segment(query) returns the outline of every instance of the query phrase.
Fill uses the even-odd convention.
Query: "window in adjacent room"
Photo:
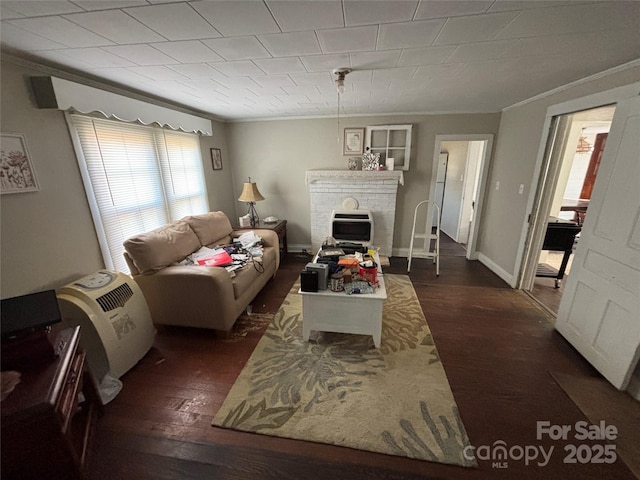
[[[76,114],[67,114],[68,121],[78,156],[81,171],[106,267],[114,270],[130,272],[123,256],[123,242],[131,236],[148,231],[188,215],[205,213],[209,210],[198,136],[194,134],[174,131],[158,127],[107,120]]]

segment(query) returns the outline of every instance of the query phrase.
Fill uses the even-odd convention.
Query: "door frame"
[[[478,234],[480,229],[482,218],[482,212],[489,169],[490,161],[493,151],[493,146],[494,134],[449,134],[445,135],[437,134],[435,138],[435,143],[429,193],[429,200],[434,202],[437,176],[437,171],[439,164],[439,157],[441,149],[441,143],[447,141],[484,141],[484,151],[480,161],[480,180],[477,193],[477,197],[469,233],[469,240],[467,245],[466,258],[470,260],[477,260],[480,252],[477,249]],[[428,212],[427,218],[433,218],[433,212]]]
[[[460,232],[466,231],[466,240],[463,244],[467,245],[471,234],[469,218],[469,213],[475,213],[475,199],[478,195],[478,189],[475,188],[476,184],[479,186],[481,162],[483,156],[486,143],[475,141],[468,142],[467,157],[465,168],[463,187],[463,194],[458,221],[457,234],[457,242],[462,244],[461,240],[465,238]],[[474,143],[478,146],[480,150],[474,149]]]
[[[534,201],[529,218],[526,243],[523,255],[524,264],[521,270],[521,277],[517,280],[523,283],[521,288],[530,291],[533,287],[538,261],[543,244],[548,222],[548,215],[551,208],[567,145],[567,141],[571,128],[569,120],[570,114],[561,114],[550,119],[547,141],[545,141],[543,162],[539,169],[539,180],[532,192],[534,196]]]
[[[553,165],[552,160],[559,161],[557,146],[553,143],[558,139],[557,135],[558,122],[557,118],[584,110],[588,110],[615,104],[623,100],[636,95],[640,95],[640,81],[631,84],[549,106],[547,110],[538,151],[537,158],[526,210],[529,214],[525,217],[521,230],[521,238],[516,256],[517,262],[516,283],[515,288],[527,290],[532,290],[535,277],[535,272],[537,265],[537,257],[542,247],[548,219],[539,215],[543,211],[549,211],[550,205],[549,195],[555,188],[555,181],[549,181],[554,170],[558,170],[558,165]]]

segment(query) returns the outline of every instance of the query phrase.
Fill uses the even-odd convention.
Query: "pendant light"
[[[587,140],[584,134],[584,129],[583,127],[581,136],[580,136],[576,150],[577,153],[588,153],[592,150],[592,146]]]
[[[342,67],[340,68],[333,69],[333,74],[337,77],[335,81],[337,92],[337,143],[339,144],[341,139],[340,130],[340,107],[341,95],[345,92],[344,80],[347,74],[351,72],[352,68]]]
[[[337,90],[339,94],[343,94],[345,90],[344,84],[345,76],[353,70],[350,68],[343,67],[341,68],[337,68],[333,70],[333,74],[337,76],[335,82]]]

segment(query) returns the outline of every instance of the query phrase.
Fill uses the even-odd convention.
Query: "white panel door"
[[[558,313],[556,328],[581,354],[617,388],[624,389],[627,385],[640,356],[640,96],[618,103],[578,246]]]

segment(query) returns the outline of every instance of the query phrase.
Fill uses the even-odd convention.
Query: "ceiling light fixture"
[[[581,136],[580,136],[576,150],[577,153],[588,153],[592,150],[592,146],[587,140],[584,134],[584,129],[583,127]]]
[[[341,137],[340,132],[340,104],[341,94],[343,94],[345,90],[344,84],[344,80],[347,74],[353,70],[351,68],[343,67],[341,68],[336,68],[332,70],[332,73],[337,76],[335,82],[337,90],[337,136],[336,138],[339,146]]]
[[[346,75],[353,70],[349,68],[337,68],[333,70],[333,74],[337,76],[337,78],[335,81],[338,93],[341,94],[345,92],[344,85],[344,80]]]

